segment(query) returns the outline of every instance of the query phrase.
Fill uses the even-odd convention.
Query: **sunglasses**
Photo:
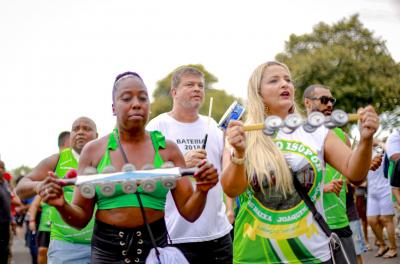
[[[331,102],[333,106],[336,102],[336,99],[332,97],[324,96],[320,96],[322,97],[312,97],[308,99],[315,100],[320,100],[321,104],[325,104],[325,105],[329,103],[327,102]]]

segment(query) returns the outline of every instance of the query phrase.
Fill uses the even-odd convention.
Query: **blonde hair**
[[[255,131],[246,134],[246,166],[248,181],[250,184],[255,178],[264,193],[263,184],[264,180],[266,179],[270,187],[273,186],[285,195],[294,191],[291,171],[287,164],[283,155],[270,137],[264,135],[262,131]],[[285,68],[290,76],[290,71],[286,65],[278,62],[272,61],[274,62],[267,62],[257,67],[252,74],[249,80],[248,87],[247,114],[245,123],[263,123],[267,115],[265,112],[265,106],[260,92],[262,79],[264,72],[268,67],[277,65]],[[291,111],[296,111],[295,103]]]

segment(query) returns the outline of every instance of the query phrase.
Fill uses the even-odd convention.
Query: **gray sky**
[[[282,0],[278,1],[252,0],[245,1],[223,0],[184,1],[82,0],[58,1],[1,0],[0,5],[0,99],[0,155],[9,170],[23,164],[33,167],[42,159],[57,151],[57,136],[61,131],[70,129],[73,120],[82,115],[90,117],[96,122],[101,136],[111,131],[115,122],[111,110],[111,91],[114,78],[117,74],[127,70],[136,71],[141,74],[151,94],[157,81],[182,64],[201,63],[220,80],[214,87],[226,90],[234,95],[244,97],[249,76],[253,69],[262,62],[273,59],[276,54],[282,50],[291,33],[298,34],[310,33],[314,25],[322,21],[330,24],[355,13],[360,13],[360,19],[375,35],[387,41],[387,47],[396,61],[400,61],[400,6],[398,0],[328,0],[322,1],[300,0],[296,1]]]

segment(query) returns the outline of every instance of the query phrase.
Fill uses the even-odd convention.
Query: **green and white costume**
[[[323,201],[325,212],[326,219],[330,229],[340,229],[349,226],[349,223],[346,212],[346,178],[336,170],[328,164],[326,164],[326,173],[325,177],[324,184],[329,184],[332,180],[336,180],[343,179],[343,185],[338,197],[334,192],[324,193]],[[345,134],[340,128],[336,128],[332,130],[344,143],[346,141]]]
[[[263,186],[265,193],[255,187],[250,187],[239,197],[240,203],[240,208],[235,225],[234,254],[234,263],[320,263],[330,260],[330,253],[328,244],[329,240],[314,220],[311,212],[295,191],[285,197],[273,188],[269,188],[267,182]],[[322,189],[324,180],[324,163],[323,152],[324,144],[328,131],[325,127],[321,127],[312,133],[307,133],[301,127],[291,134],[286,134],[280,131],[274,140],[276,144],[284,155],[287,162],[298,179],[306,188],[310,197],[319,212],[323,215]]]
[[[51,231],[50,240],[57,240],[71,243],[86,244],[90,244],[93,230],[94,222],[94,216],[89,223],[84,229],[78,230],[65,223],[58,211],[53,207],[51,211]],[[68,148],[61,151],[59,160],[55,171],[57,176],[62,179],[70,169],[77,169],[78,165],[78,162],[73,153],[72,149]],[[74,188],[73,186],[67,186],[63,187],[64,195],[66,201],[72,204]]]

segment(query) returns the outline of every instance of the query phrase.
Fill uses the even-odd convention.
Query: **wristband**
[[[232,163],[236,165],[243,165],[245,161],[245,157],[241,158],[238,158],[234,156],[234,152],[232,148],[231,153],[231,157],[230,155],[231,161]]]

